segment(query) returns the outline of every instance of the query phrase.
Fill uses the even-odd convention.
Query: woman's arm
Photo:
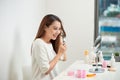
[[[50,67],[49,70],[44,74],[49,74],[52,69],[53,69],[60,58],[66,50],[66,45],[61,44],[59,48],[58,52],[52,61],[50,61],[49,65],[50,63]]]
[[[63,53],[63,61],[66,61],[67,60],[66,53]]]
[[[50,66],[49,70],[45,73],[46,75],[50,73],[50,72],[55,66],[59,59],[61,55],[62,54],[57,54],[51,62],[50,60],[50,64],[49,62]]]

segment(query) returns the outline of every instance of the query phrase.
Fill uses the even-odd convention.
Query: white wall
[[[45,4],[44,0],[0,0],[0,80],[22,80],[22,70],[23,66],[29,66],[31,62],[30,52],[30,48],[32,41],[34,38],[38,28],[39,24],[40,21],[44,14],[45,10]],[[7,79],[10,78],[12,79]]]
[[[67,51],[68,61],[62,64],[61,62],[61,66],[67,66],[65,67],[61,67],[62,70],[66,68],[77,59],[83,59],[83,54],[84,50],[88,49],[89,51],[93,44],[94,34],[94,0],[47,0],[47,13],[53,13],[57,15],[61,18],[62,18],[63,24],[65,28],[67,35],[67,47],[68,47]]]
[[[88,49],[88,51],[93,44],[94,26],[94,0],[47,0],[0,0],[0,49],[0,80],[10,80],[9,77],[10,76],[13,74],[9,75],[10,72],[13,73],[19,74],[19,79],[16,78],[15,80],[21,80],[23,76],[22,77],[21,67],[26,66],[30,66],[31,61],[30,54],[30,48],[33,38],[34,38],[38,28],[39,24],[41,20],[44,15],[49,13],[53,13],[60,17],[62,19],[67,35],[67,46],[68,48],[66,53],[67,53],[68,58],[67,62],[61,63],[60,62],[61,70],[61,71],[66,68],[73,62],[77,59],[83,59],[83,51],[86,49]],[[62,67],[63,65],[67,67]]]

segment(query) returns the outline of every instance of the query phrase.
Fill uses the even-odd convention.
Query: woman
[[[32,76],[32,80],[52,80],[57,74],[57,64],[59,60],[60,60],[62,55],[65,54],[66,49],[66,45],[64,43],[63,44],[62,37],[66,37],[66,33],[65,32],[61,21],[57,16],[52,14],[49,14],[45,16],[42,20],[40,25],[36,36],[34,41],[33,42],[31,51],[32,55],[32,70],[33,74]],[[66,58],[65,56],[63,60],[66,60]]]

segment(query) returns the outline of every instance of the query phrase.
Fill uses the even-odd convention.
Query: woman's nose
[[[59,30],[57,30],[57,32],[59,35],[61,31]]]

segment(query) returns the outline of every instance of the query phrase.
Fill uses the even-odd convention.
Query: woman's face
[[[45,28],[46,33],[45,34],[50,40],[53,39],[51,40],[55,40],[60,33],[61,31],[61,23],[58,21],[54,21],[49,27]]]

